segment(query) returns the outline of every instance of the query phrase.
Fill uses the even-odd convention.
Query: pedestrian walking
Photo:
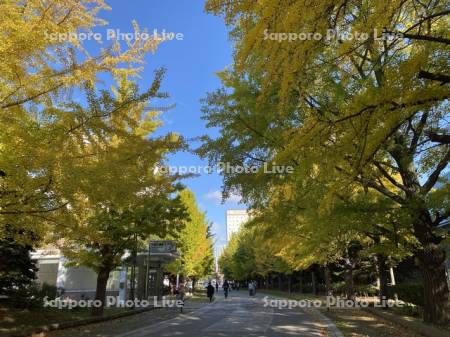
[[[248,284],[249,294],[249,296],[254,296],[255,292],[255,286],[253,282],[254,281],[250,281]]]
[[[190,281],[188,281],[187,286],[188,292],[191,296],[193,293],[193,283],[190,279]]]
[[[207,288],[207,296],[209,299],[211,303],[213,300],[215,290],[211,283],[212,282],[209,282]]]
[[[218,280],[216,280],[215,285],[216,292],[218,293],[219,289],[219,284]]]
[[[184,284],[185,283],[181,283],[176,291],[176,297],[177,301],[180,301],[180,311],[183,312],[184,304],[186,293],[186,288]]]
[[[227,280],[225,280],[222,286],[224,291],[224,295],[225,299],[227,299],[229,291],[230,286]]]

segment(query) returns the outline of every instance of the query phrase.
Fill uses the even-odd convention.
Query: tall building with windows
[[[247,211],[248,210],[240,209],[230,209],[226,211],[226,215],[227,237],[227,243],[231,238],[231,237],[234,233],[238,232],[242,224],[243,224],[248,221],[250,217]]]

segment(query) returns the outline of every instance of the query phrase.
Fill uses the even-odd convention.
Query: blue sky
[[[108,21],[108,25],[97,30],[106,36],[106,29],[118,29],[125,33],[132,32],[132,20],[136,20],[141,28],[147,28],[150,33],[156,28],[160,33],[164,28],[167,32],[183,33],[183,40],[166,41],[161,44],[155,54],[149,54],[146,59],[145,70],[142,75],[144,79],[139,83],[143,87],[149,86],[153,78],[153,71],[163,66],[167,71],[163,84],[163,91],[169,92],[170,98],[163,103],[167,106],[175,103],[177,107],[163,114],[164,125],[160,131],[165,133],[171,131],[178,133],[189,139],[205,134],[214,134],[214,130],[206,130],[205,122],[201,120],[200,101],[207,93],[219,87],[220,83],[215,73],[231,64],[232,45],[228,38],[227,30],[222,19],[205,13],[203,9],[204,2],[200,0],[191,1],[183,0],[137,0],[133,1],[107,0],[108,5],[112,7],[111,11],[101,13],[100,16]],[[216,239],[216,248],[226,242],[225,211],[229,208],[245,208],[244,204],[239,206],[235,197],[221,205],[221,192],[222,179],[215,172],[184,180],[184,184],[193,191],[202,210],[206,211],[208,220],[213,223],[212,229]],[[208,165],[191,153],[178,153],[170,158],[169,164],[175,166]],[[190,144],[195,147],[195,143]]]

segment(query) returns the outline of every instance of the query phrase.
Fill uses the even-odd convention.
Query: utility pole
[[[130,299],[134,301],[135,297],[135,283],[136,275],[137,255],[137,233],[134,233],[134,248],[132,253],[133,255],[133,264],[131,270],[130,295]]]

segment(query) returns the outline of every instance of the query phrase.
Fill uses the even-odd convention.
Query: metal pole
[[[150,247],[149,247],[147,256],[146,273],[145,291],[145,298],[148,299],[148,288],[149,276],[149,272],[150,254]]]
[[[161,292],[162,284],[162,272],[161,263],[159,262],[158,264],[156,276],[157,297],[158,300],[161,300],[162,296],[162,290]]]
[[[135,298],[135,283],[136,275],[137,255],[137,235],[138,234],[134,233],[134,239],[135,243],[133,251],[133,262],[131,274],[130,294],[131,300],[134,300]]]

